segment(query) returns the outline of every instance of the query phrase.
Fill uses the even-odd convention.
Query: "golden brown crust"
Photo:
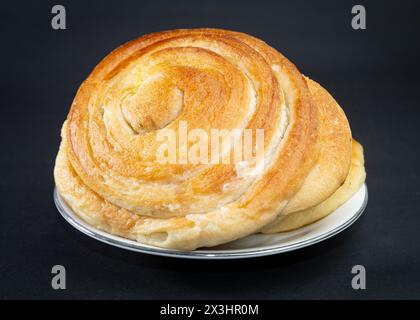
[[[275,50],[260,40],[245,34],[225,30],[207,29],[189,29],[168,31],[147,35],[119,47],[100,62],[78,90],[62,132],[63,138],[55,168],[55,179],[59,192],[77,214],[94,226],[119,235],[158,246],[190,250],[200,247],[221,244],[256,232],[276,218],[280,213],[312,206],[330,196],[344,179],[348,172],[350,155],[349,143],[351,136],[347,121],[343,112],[325,90],[312,81],[307,82],[293,64]],[[264,162],[262,174],[239,175],[236,164],[204,164],[180,163],[162,164],[156,156],[162,144],[158,137],[163,130],[172,129],[179,136],[177,129],[181,123],[187,123],[189,130],[199,128],[210,134],[213,128],[264,130]],[[326,183],[316,192],[310,190],[320,177],[325,177]],[[252,169],[262,164],[259,158],[247,163]]]

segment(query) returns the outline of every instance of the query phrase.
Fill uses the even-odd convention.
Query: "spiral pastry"
[[[325,89],[315,82],[302,76],[292,63],[264,42],[243,33],[213,29],[192,29],[161,32],[143,36],[118,48],[101,61],[80,87],[62,129],[62,139],[54,172],[58,191],[73,210],[88,223],[105,231],[145,243],[162,247],[188,250],[225,243],[258,232],[275,232],[293,229],[318,219],[332,211],[340,201],[345,201],[355,190],[348,188],[336,195],[351,171],[354,149],[349,125],[343,111]],[[260,145],[251,147],[252,157],[235,162],[233,142],[200,149],[200,158],[209,161],[189,161],[189,155],[194,152],[196,139],[183,139],[182,126],[195,133],[195,138],[212,136],[214,128],[236,132],[234,139],[244,139],[245,132],[251,132],[250,140],[256,142],[256,132],[263,132]],[[161,138],[171,132],[175,143],[171,148]],[[312,214],[308,212],[329,199],[330,203]],[[363,152],[357,152],[358,160],[363,162]],[[174,155],[161,160],[170,151],[175,151]]]

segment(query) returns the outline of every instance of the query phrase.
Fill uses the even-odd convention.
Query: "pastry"
[[[357,153],[359,163],[363,163],[363,155],[352,140],[349,124],[343,111],[327,91],[314,81],[304,77],[290,61],[264,42],[246,34],[218,29],[186,29],[167,31],[146,35],[117,48],[100,62],[80,87],[62,129],[62,139],[55,166],[54,175],[58,191],[74,212],[91,225],[110,233],[160,247],[187,250],[218,245],[258,232],[275,232],[289,230],[314,221],[334,210],[336,204],[346,200],[353,191],[343,188],[352,176],[352,154]],[[253,141],[250,156],[237,162],[235,145],[237,141]],[[222,141],[214,147],[213,134],[216,129],[237,133],[226,144]],[[204,143],[197,148],[197,139],[213,142],[207,147]],[[170,133],[174,136],[174,145],[163,139]],[[181,128],[190,130],[186,140]],[[248,140],[244,136],[251,132]]]

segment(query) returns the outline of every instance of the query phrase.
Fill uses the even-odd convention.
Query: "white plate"
[[[64,219],[77,229],[87,235],[95,239],[108,244],[125,249],[149,254],[156,255],[180,258],[199,259],[229,259],[246,258],[270,255],[299,249],[319,242],[327,239],[337,234],[347,228],[360,217],[366,206],[368,197],[366,184],[349,200],[331,214],[324,218],[312,224],[293,231],[267,235],[265,234],[255,234],[220,246],[192,251],[181,251],[161,248],[140,243],[99,230],[91,226],[79,218],[70,208],[61,197],[55,188],[54,193],[54,200],[57,207]]]

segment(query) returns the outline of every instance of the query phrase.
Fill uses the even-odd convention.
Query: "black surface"
[[[419,72],[419,5],[414,1],[218,1],[194,2],[153,0],[149,2],[135,1],[117,1],[111,4],[100,1],[19,2],[2,3],[0,18],[1,31],[0,188],[0,298],[262,298],[420,298],[420,250],[419,121],[419,81],[415,74]],[[364,144],[370,201],[366,212],[356,224],[338,236],[310,248],[270,257],[237,261],[189,261],[149,256],[125,251],[99,243],[78,232],[65,222],[58,213],[52,200],[53,182],[52,171],[60,138],[59,131],[79,84],[105,55],[120,44],[145,33],[172,28],[204,26],[226,28],[246,32],[260,37],[282,52],[307,74],[327,87],[346,111],[355,137]],[[66,6],[68,30],[56,31],[50,27],[51,7],[58,3]],[[364,3],[367,11],[367,30],[355,31],[351,28],[351,6]],[[365,265],[367,272],[367,291],[354,291],[351,286],[351,267],[357,264]],[[56,264],[64,265],[67,270],[67,289],[62,291],[51,290],[51,267]]]

